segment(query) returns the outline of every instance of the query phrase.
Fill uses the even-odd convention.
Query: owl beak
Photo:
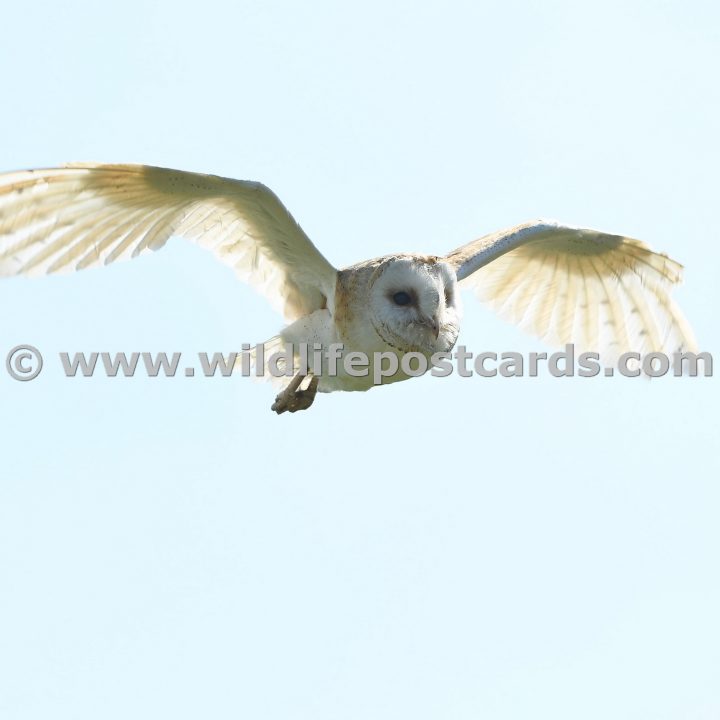
[[[439,334],[440,328],[440,324],[439,320],[437,316],[425,318],[425,324],[429,327],[435,338],[437,340]]]

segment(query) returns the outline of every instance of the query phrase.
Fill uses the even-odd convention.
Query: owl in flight
[[[283,313],[289,324],[265,346],[270,350],[280,343],[342,345],[345,352],[380,353],[421,353],[427,357],[453,349],[459,332],[461,309],[459,288],[469,287],[505,318],[552,345],[574,344],[581,349],[616,356],[627,350],[671,352],[695,348],[692,331],[670,296],[670,287],[680,281],[682,266],[635,239],[538,220],[484,236],[442,256],[407,253],[392,254],[336,270],[317,249],[274,194],[263,184],[148,166],[83,163],[48,169],[0,174],[0,276],[31,275],[78,270],[130,258],[161,248],[171,236],[182,236],[206,248],[262,292]],[[350,376],[339,366],[335,377],[301,370],[275,400],[272,409],[279,413],[309,408],[317,391],[366,390],[372,387],[372,372],[363,377]],[[385,382],[408,379],[400,370]]]

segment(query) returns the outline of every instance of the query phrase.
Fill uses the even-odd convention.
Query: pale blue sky
[[[720,461],[718,457],[718,379],[421,379],[364,393],[322,396],[310,412],[277,417],[269,411],[274,390],[249,380],[67,380],[52,361],[32,384],[0,377],[0,718],[7,719],[219,718],[337,720],[714,719],[720,717]],[[37,2],[4,6],[0,31],[2,171],[79,160],[143,162],[263,181],[275,190],[330,261],[339,266],[397,249],[441,253],[486,232],[542,215],[642,238],[686,264],[686,283],[676,294],[704,349],[720,354],[717,214],[720,110],[720,9],[712,2],[302,3],[128,2]],[[282,322],[264,300],[206,253],[175,240],[163,252],[129,263],[73,276],[0,282],[0,356],[17,343],[32,342],[50,358],[60,350],[227,350],[274,335]],[[468,296],[461,341],[475,350],[545,350]]]

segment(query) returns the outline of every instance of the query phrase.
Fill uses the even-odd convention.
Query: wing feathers
[[[607,363],[623,352],[677,351],[696,349],[692,330],[670,296],[671,287],[682,280],[682,266],[665,255],[653,251],[639,240],[559,224],[553,221],[538,221],[522,225],[481,238],[452,252],[445,258],[455,269],[462,286],[470,287],[501,316],[553,345],[576,344],[581,351],[598,351]]]
[[[313,245],[275,195],[262,184],[139,165],[74,164],[60,168],[16,172],[0,175],[0,275],[35,274],[76,270],[126,259],[161,248],[173,234],[183,236],[212,251],[217,257],[258,288],[292,320],[321,307],[326,296],[334,290],[336,271]]]

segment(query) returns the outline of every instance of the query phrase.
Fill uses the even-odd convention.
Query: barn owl
[[[460,287],[470,288],[505,318],[554,346],[573,342],[582,349],[617,354],[626,350],[670,352],[694,347],[693,333],[668,292],[681,278],[682,266],[636,239],[539,220],[484,236],[444,255],[395,253],[336,270],[316,248],[275,195],[263,184],[149,166],[83,163],[48,169],[21,171],[0,175],[0,276],[35,275],[83,269],[127,259],[161,248],[171,236],[182,236],[207,249],[268,297],[289,323],[266,347],[287,343],[327,347],[333,344],[371,356],[376,352],[433,354],[452,350],[457,340],[461,316]],[[366,390],[373,385],[371,377],[352,377],[341,368],[334,377],[301,369],[276,398],[271,408],[278,413],[309,408],[317,391]],[[401,370],[386,382],[408,379]]]

